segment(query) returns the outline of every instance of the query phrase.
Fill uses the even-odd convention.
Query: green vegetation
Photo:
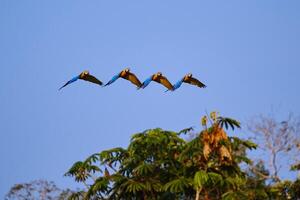
[[[227,133],[228,129],[235,131],[238,136],[240,129],[240,123],[234,119],[218,116],[215,111],[208,116],[204,116],[201,121],[203,130],[195,134],[193,138],[187,140],[186,134],[194,131],[191,127],[178,132],[168,131],[157,128],[148,130],[133,135],[127,148],[118,147],[93,154],[85,160],[74,163],[65,175],[73,177],[76,182],[82,183],[85,188],[81,191],[76,192],[69,190],[64,192],[64,196],[60,195],[52,199],[104,199],[137,200],[141,199],[150,200],[160,199],[165,200],[181,199],[210,200],[217,200],[221,199],[228,200],[239,200],[248,199],[252,200],[269,199],[280,200],[300,198],[300,180],[293,181],[282,181],[276,176],[275,180],[262,161],[254,163],[247,155],[247,151],[256,149],[257,145],[249,140],[244,140],[237,137],[229,137]],[[293,165],[293,170],[299,170],[299,165]],[[14,194],[18,193],[15,187]]]

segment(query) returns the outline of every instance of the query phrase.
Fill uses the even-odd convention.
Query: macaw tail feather
[[[60,90],[70,84],[78,80],[79,78],[79,76],[77,76],[73,78],[66,83],[61,87],[58,89]]]
[[[171,92],[175,91],[175,89],[169,90],[168,88],[165,92],[171,91]]]
[[[182,79],[180,80],[176,83],[173,85],[173,91],[174,91],[180,87],[182,85],[183,81]]]
[[[143,82],[141,87],[139,88],[143,88],[143,89],[149,85],[152,80],[152,76],[150,77]]]
[[[116,81],[119,77],[119,74],[118,74],[114,76],[113,76],[111,80],[107,83],[103,86],[108,86],[109,85]]]

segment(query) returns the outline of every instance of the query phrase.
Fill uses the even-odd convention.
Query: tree
[[[245,198],[246,180],[246,173],[242,171],[239,166],[240,162],[251,163],[250,159],[246,157],[245,150],[256,148],[256,145],[250,141],[242,140],[236,137],[227,137],[226,129],[240,127],[239,122],[230,118],[218,117],[214,111],[210,116],[206,116],[202,118],[202,124],[204,129],[191,141],[186,141],[179,136],[192,129],[185,129],[179,132],[167,131],[160,129],[150,129],[132,136],[130,144],[127,149],[119,147],[97,153],[92,155],[83,161],[76,162],[65,175],[74,177],[75,181],[81,182],[87,187],[87,191],[81,194],[84,199],[177,199],[240,199]]]
[[[267,116],[261,115],[254,119],[248,124],[248,128],[254,135],[254,140],[259,146],[262,150],[268,154],[269,160],[269,165],[270,173],[269,178],[276,182],[280,182],[280,178],[278,174],[281,168],[282,163],[280,163],[278,157],[283,156],[289,160],[295,160],[296,156],[298,156],[300,148],[300,143],[298,134],[300,130],[300,119],[296,118],[291,114],[290,114],[287,119],[282,121],[278,121],[272,116]],[[284,167],[288,168],[293,163],[285,163],[288,164]]]
[[[249,140],[243,140],[237,137],[230,137],[226,134],[228,129],[236,130],[240,128],[240,123],[234,119],[218,116],[215,111],[208,116],[202,117],[201,122],[203,129],[188,140],[182,139],[194,129],[188,128],[178,132],[164,130],[157,128],[148,130],[133,135],[127,148],[118,147],[93,154],[83,161],[75,162],[65,175],[73,177],[75,181],[83,184],[86,189],[75,192],[69,189],[61,190],[52,182],[41,180],[28,183],[14,185],[5,199],[49,199],[62,200],[66,199],[75,200],[90,200],[109,199],[131,200],[144,199],[149,200],[156,199],[169,200],[167,199],[224,200],[253,200],[268,199],[273,200],[300,199],[300,180],[269,181],[271,174],[269,169],[265,167],[263,160],[253,163],[247,156],[247,150],[253,150],[258,146]],[[291,123],[285,122],[278,130],[285,130]],[[295,163],[291,169],[299,171],[299,164]],[[241,164],[246,167],[241,168]]]
[[[61,200],[68,199],[71,194],[75,192],[68,189],[66,190],[62,190],[57,187],[54,182],[50,181],[42,180],[36,180],[28,183],[15,184],[10,190],[4,199],[9,200],[15,200],[13,199],[20,200]]]

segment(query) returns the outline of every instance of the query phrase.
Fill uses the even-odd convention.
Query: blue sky
[[[160,127],[165,129],[178,130],[191,126],[199,127],[200,117],[207,111],[218,110],[224,115],[238,119],[243,122],[256,114],[268,113],[274,108],[280,110],[279,117],[286,117],[288,112],[300,113],[299,77],[300,73],[300,39],[300,2],[296,0],[286,1],[275,0],[221,1],[104,1],[98,0],[78,1],[0,0],[0,63],[2,74],[0,81],[0,123],[1,129],[0,152],[1,159],[0,172],[0,196],[4,195],[12,184],[42,178],[55,181],[61,187],[77,187],[73,180],[62,176],[75,161],[83,159],[93,153],[109,148],[128,145],[131,134],[150,128]],[[143,81],[153,73],[161,70],[173,83],[190,71],[209,87],[203,90],[185,84],[175,93],[164,93],[164,88],[154,82],[142,91],[137,91],[134,86],[123,80],[119,80],[109,87],[105,88],[79,81],[58,92],[59,87],[72,77],[87,69],[105,83],[115,74],[126,66],[130,66],[133,72]],[[245,134],[245,129],[234,134]]]

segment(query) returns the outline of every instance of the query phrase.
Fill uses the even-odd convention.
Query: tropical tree
[[[107,150],[92,155],[83,161],[76,162],[65,175],[74,177],[76,182],[82,182],[87,188],[87,192],[81,192],[77,197],[85,199],[197,199],[239,199],[246,198],[247,194],[246,192],[247,186],[246,173],[241,170],[239,164],[243,162],[247,164],[251,163],[250,159],[246,157],[245,149],[251,149],[256,148],[256,145],[250,141],[241,140],[237,137],[228,137],[226,130],[230,128],[233,129],[241,127],[239,122],[230,118],[219,117],[215,111],[209,116],[204,116],[202,119],[203,130],[193,139],[188,142],[180,136],[192,130],[191,128],[177,132],[158,129],[150,129],[132,136],[130,144],[127,149],[119,147]]]
[[[13,186],[7,195],[6,199],[49,199],[61,200],[65,199],[82,200],[115,199],[126,200],[145,199],[149,200],[156,199],[169,200],[174,199],[217,200],[221,199],[226,200],[242,199],[259,200],[268,199],[273,200],[300,199],[300,179],[294,181],[288,180],[274,182],[270,180],[272,173],[261,160],[255,163],[247,157],[247,150],[255,149],[257,145],[249,140],[243,140],[238,137],[231,137],[227,135],[228,130],[240,130],[240,123],[233,119],[219,116],[215,111],[208,116],[201,117],[202,131],[196,132],[190,127],[177,132],[163,130],[159,128],[147,130],[133,135],[127,148],[117,147],[94,154],[82,161],[75,162],[65,175],[73,177],[76,182],[82,183],[85,189],[75,192],[69,189],[61,190],[52,182],[41,180],[34,181],[29,183],[17,184]],[[290,169],[299,171],[299,164],[295,163]],[[184,139],[190,132],[195,137]],[[282,126],[287,127],[285,122]]]

